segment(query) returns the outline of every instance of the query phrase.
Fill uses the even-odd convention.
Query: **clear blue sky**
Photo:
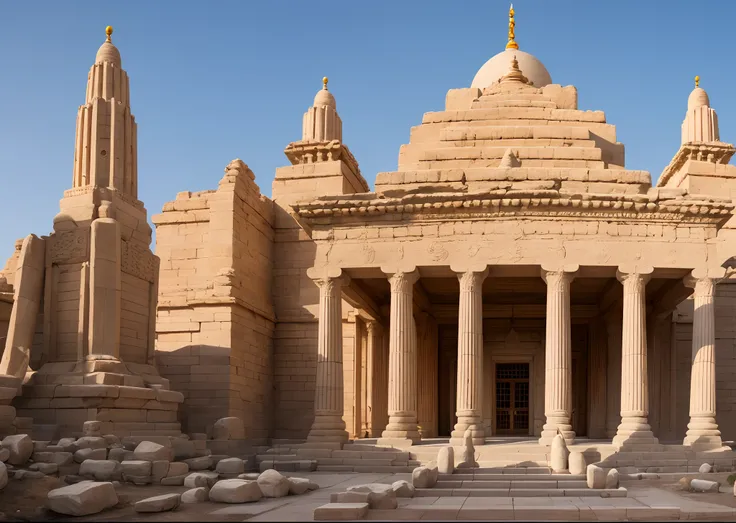
[[[63,191],[71,186],[76,110],[84,101],[86,77],[108,24],[116,28],[113,37],[130,78],[132,109],[138,123],[139,193],[151,217],[180,191],[215,189],[228,161],[240,156],[253,170],[263,193],[269,196],[275,168],[289,164],[282,151],[289,142],[300,139],[302,116],[327,74],[343,122],[344,140],[353,152],[371,186],[377,173],[396,169],[400,144],[408,142],[410,126],[419,125],[424,112],[442,110],[447,89],[468,87],[478,68],[506,45],[508,2],[496,0],[483,2],[411,0],[332,1],[310,2],[293,0],[143,1],[5,1],[0,9],[0,169],[3,197],[0,213],[0,267],[12,250],[14,240],[30,233],[49,234]],[[555,82],[578,87],[580,109],[604,110],[626,148],[627,168],[649,170],[655,180],[678,148],[687,97],[697,73],[718,113],[722,140],[736,142],[736,116],[733,20],[736,16],[736,2],[516,0],[516,36],[521,49],[537,56],[546,66]]]

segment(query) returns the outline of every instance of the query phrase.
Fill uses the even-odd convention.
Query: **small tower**
[[[718,142],[720,141],[717,115],[714,109],[710,108],[709,98],[705,90],[699,87],[700,76],[695,76],[695,87],[688,98],[688,106],[686,115],[682,125],[682,144],[691,143],[701,143]]]
[[[303,130],[302,141],[321,141],[342,140],[342,122],[336,110],[336,104],[334,96],[330,93],[327,87],[328,81],[328,77],[323,77],[323,88],[316,94],[313,105],[304,115],[303,120]]]

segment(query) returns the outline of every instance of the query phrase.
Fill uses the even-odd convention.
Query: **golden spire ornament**
[[[105,32],[107,36],[106,42],[111,42],[111,36],[113,32],[113,27],[111,26],[107,26]]]
[[[329,78],[325,76],[322,80],[323,85],[323,89],[327,90],[328,79]]]
[[[698,88],[699,86],[700,77],[699,76],[695,76],[695,87]]]
[[[519,47],[515,40],[515,21],[514,17],[515,13],[513,6],[511,3],[509,11],[509,21],[508,38],[508,42],[505,49],[518,49]]]

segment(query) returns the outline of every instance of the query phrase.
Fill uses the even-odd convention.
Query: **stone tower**
[[[15,307],[26,306],[25,299],[38,309],[38,313],[12,316],[0,373],[22,377],[28,360],[33,370],[25,378],[23,397],[15,400],[19,415],[33,417],[35,424],[65,436],[80,432],[84,420],[103,421],[103,431],[121,436],[180,434],[176,408],[184,396],[168,390],[168,381],[160,377],[153,364],[159,259],[150,251],[151,231],[143,203],[138,200],[136,124],[130,108],[129,81],[118,50],[111,41],[112,27],[106,28],[107,39],[101,46],[88,76],[85,104],[78,109],[72,188],[65,191],[49,237],[27,237],[18,262],[20,271],[27,265],[44,269],[24,272],[15,282]],[[35,328],[36,340],[31,350],[27,340],[32,339]]]

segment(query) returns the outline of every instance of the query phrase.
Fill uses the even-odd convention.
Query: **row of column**
[[[648,423],[647,343],[645,289],[652,272],[651,267],[638,270],[617,271],[617,279],[623,284],[623,311],[621,325],[621,419],[613,439],[614,446],[645,450],[658,443]],[[398,271],[388,274],[391,290],[388,375],[388,421],[379,444],[399,446],[417,442],[420,438],[417,426],[417,336],[413,307],[413,286],[419,277],[417,269],[410,271]],[[545,421],[539,444],[549,445],[556,434],[561,433],[569,444],[576,437],[571,424],[572,401],[570,285],[578,270],[576,265],[560,268],[542,268],[542,276],[547,284],[545,365]],[[345,275],[315,280],[320,288],[317,377],[315,403],[315,420],[308,438],[310,442],[339,443],[349,439],[343,419],[344,401],[343,395],[341,287],[348,280]],[[488,273],[486,269],[465,271],[458,274],[460,286],[458,327],[457,422],[452,433],[451,444],[460,444],[468,428],[475,444],[483,444],[485,435],[482,423],[483,327],[482,284]],[[713,279],[687,277],[684,283],[694,289],[693,356],[690,403],[690,421],[684,444],[704,448],[720,447],[722,443],[715,419],[715,323]]]

